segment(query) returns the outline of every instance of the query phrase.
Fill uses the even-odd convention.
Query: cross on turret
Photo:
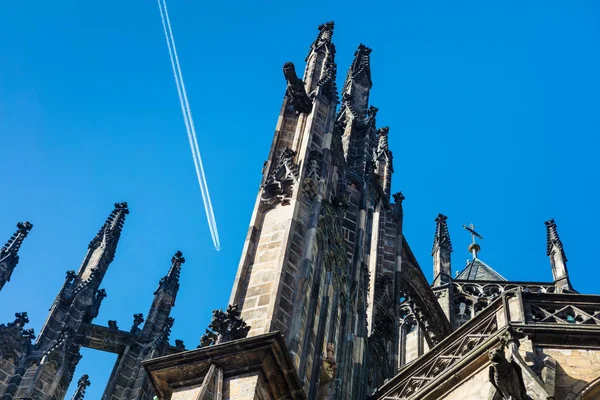
[[[483,239],[483,238],[480,234],[475,231],[475,226],[471,223],[469,226],[463,225],[463,228],[468,231],[471,235],[472,239],[472,243],[470,244],[468,248],[469,252],[473,255],[473,259],[477,259],[477,255],[480,250],[480,246],[476,243],[475,238]]]

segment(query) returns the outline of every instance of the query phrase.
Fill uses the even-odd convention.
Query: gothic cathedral
[[[213,318],[197,349],[186,350],[180,340],[170,345],[169,337],[174,321],[170,316],[179,288],[179,274],[185,258],[177,251],[164,278],[160,281],[147,316],[136,314],[130,329],[122,329],[112,320],[105,326],[93,324],[106,293],[99,286],[114,256],[128,210],[127,203],[118,203],[90,244],[80,270],[69,271],[38,337],[27,328],[27,313],[17,313],[15,321],[0,325],[0,399],[63,400],[84,346],[119,355],[101,400],[328,400],[439,400],[585,400],[600,399],[600,296],[579,294],[570,283],[565,252],[554,221],[546,221],[547,249],[553,280],[537,282],[509,281],[478,257],[480,236],[473,226],[463,226],[472,235],[471,258],[464,269],[451,273],[451,244],[446,215],[437,215],[432,253],[434,280],[428,283],[403,234],[403,194],[392,192],[393,155],[388,146],[389,127],[377,127],[377,109],[368,103],[371,87],[370,47],[359,45],[339,96],[337,88],[333,21],[320,25],[318,36],[310,47],[302,79],[291,62],[282,66],[287,87],[227,309],[213,311]],[[19,260],[18,250],[33,225],[24,222],[0,251],[0,290],[8,281]],[[85,375],[78,379],[74,399],[82,400],[90,380]]]

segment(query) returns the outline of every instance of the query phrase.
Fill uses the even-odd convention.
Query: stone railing
[[[508,329],[526,336],[532,335],[538,343],[568,345],[570,341],[576,343],[584,338],[588,344],[600,345],[600,296],[535,292],[516,287],[512,290],[504,292],[494,300],[474,318],[466,323],[421,357],[400,369],[398,374],[372,395],[372,399],[382,400],[437,399],[450,387],[459,383],[469,375],[489,361],[487,351],[498,345]],[[535,384],[528,385],[528,391]],[[566,328],[570,334],[565,336]]]
[[[398,375],[377,391],[372,398],[379,399],[394,400],[407,399],[424,390],[429,386],[431,382],[459,363],[469,359],[473,356],[478,357],[478,351],[486,341],[491,341],[505,327],[510,320],[508,300],[516,295],[507,293],[499,297],[494,301],[474,319],[470,321],[457,330],[420,358],[409,364],[399,371]]]

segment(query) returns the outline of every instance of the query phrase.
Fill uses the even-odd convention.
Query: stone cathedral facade
[[[547,250],[553,280],[534,282],[509,281],[478,257],[480,235],[470,225],[472,260],[453,274],[451,260],[452,247],[446,215],[436,217],[432,257],[434,281],[428,282],[412,252],[403,231],[403,194],[392,192],[393,155],[388,146],[389,127],[377,125],[377,109],[368,102],[372,85],[369,47],[359,45],[340,92],[336,86],[335,46],[332,41],[333,22],[322,24],[310,48],[302,79],[291,62],[282,67],[287,86],[228,307],[216,312],[197,349],[186,350],[182,342],[168,343],[174,320],[169,316],[177,295],[183,255],[177,251],[146,315],[134,314],[131,328],[123,329],[111,320],[106,327],[94,323],[106,293],[100,284],[114,256],[128,210],[127,203],[118,203],[91,243],[79,271],[69,271],[39,335],[27,328],[27,313],[17,313],[15,321],[0,325],[0,399],[63,400],[84,346],[119,355],[101,400],[163,400],[388,399],[583,400],[600,399],[600,296],[578,294],[570,283],[565,252],[554,221],[546,222]],[[19,261],[17,253],[32,225],[24,222],[0,252],[0,291]],[[78,379],[75,399],[83,399],[89,380],[85,375]]]

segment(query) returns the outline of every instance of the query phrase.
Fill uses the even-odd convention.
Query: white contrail
[[[209,193],[199,149],[195,128],[189,104],[177,53],[176,47],[165,0],[158,0],[159,9],[169,53],[174,76],[180,101],[182,112],[195,167],[207,217],[209,228],[216,251],[220,251],[220,244],[216,222]]]

